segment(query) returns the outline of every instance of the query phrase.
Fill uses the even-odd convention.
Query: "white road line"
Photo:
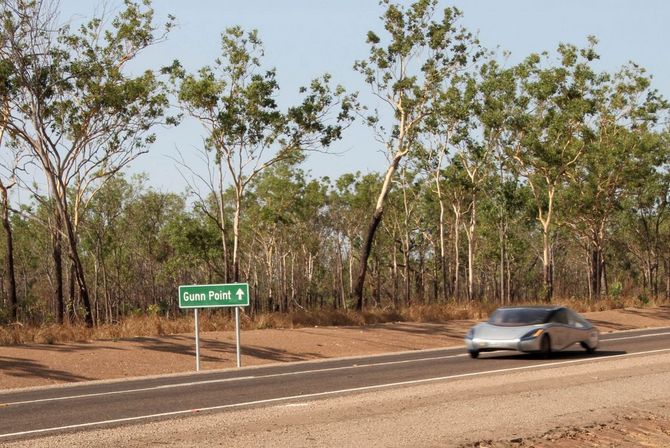
[[[393,387],[423,384],[432,382],[480,376],[491,374],[512,372],[588,362],[595,362],[642,355],[670,352],[670,348],[626,354],[615,355],[597,358],[588,358],[509,368],[453,375],[416,380],[375,385],[300,395],[287,396],[270,399],[192,409],[145,415],[70,425],[10,433],[0,435],[0,439],[14,437],[39,434],[58,431],[137,421],[219,410],[229,409],[281,402],[299,399],[316,398],[348,393],[370,391]]]
[[[212,380],[207,380],[194,382],[171,384],[141,388],[113,391],[95,393],[74,395],[31,400],[4,403],[0,402],[0,406],[4,407],[9,406],[48,402],[53,401],[70,400],[74,399],[104,396],[130,393],[156,390],[183,387],[235,381],[257,378],[254,376],[246,376],[244,377],[240,377]]]
[[[618,341],[632,339],[644,338],[657,336],[670,335],[670,332],[664,332],[662,333],[657,333],[641,335],[625,337],[615,338],[602,339],[600,340],[601,344],[603,342]]]
[[[458,354],[445,356],[420,358],[415,359],[383,362],[366,364],[355,364],[347,366],[318,369],[304,370],[293,372],[241,377],[170,384],[143,388],[75,395],[4,403],[0,401],[0,407],[22,405],[67,400],[132,393],[174,388],[187,387],[202,385],[240,381],[258,378],[268,378],[299,375],[304,374],[374,367],[429,361],[462,357],[467,356],[467,354]],[[605,342],[670,335],[670,331],[669,332],[657,333],[610,339],[601,339],[601,343]]]
[[[4,403],[0,401],[0,407],[22,405],[84,398],[105,396],[149,391],[221,383],[263,378],[271,378],[316,373],[353,369],[359,369],[373,367],[429,361],[462,357],[469,356],[466,354],[453,355],[384,362],[367,364],[356,364],[345,366],[320,369],[306,370],[263,375],[238,377],[221,379],[197,381],[185,383],[179,383],[141,388],[85,394],[56,397],[22,401]]]

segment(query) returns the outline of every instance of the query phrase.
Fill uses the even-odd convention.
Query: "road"
[[[104,382],[0,393],[0,442],[37,437],[100,427],[113,427],[205,413],[218,413],[248,408],[266,407],[279,404],[295,404],[337,396],[343,396],[382,390],[498,375],[503,373],[556,368],[580,364],[598,363],[607,360],[651,356],[670,352],[670,328],[606,334],[602,336],[599,351],[589,356],[579,347],[559,353],[546,360],[535,356],[510,352],[484,353],[480,359],[472,360],[464,352],[463,347],[314,362],[307,362],[125,381]]]

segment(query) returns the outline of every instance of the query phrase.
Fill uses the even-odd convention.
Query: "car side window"
[[[567,325],[569,325],[569,321],[568,316],[566,310],[561,309],[555,312],[550,321],[550,322],[555,323]]]
[[[574,327],[582,329],[584,328],[588,328],[589,326],[587,322],[577,314],[571,311],[569,313],[570,325],[574,326]]]

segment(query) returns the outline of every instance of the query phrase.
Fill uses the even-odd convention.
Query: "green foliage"
[[[647,295],[643,294],[641,294],[637,296],[637,299],[640,305],[643,306],[647,306],[650,302],[650,301]]]
[[[389,150],[394,147],[393,142],[399,139],[399,149],[406,150],[420,134],[422,121],[430,118],[431,114],[439,112],[444,84],[484,54],[476,38],[458,23],[461,13],[456,8],[446,7],[436,21],[437,0],[419,0],[407,7],[384,0],[385,11],[381,18],[386,32],[382,37],[372,31],[368,32],[367,39],[370,49],[368,59],[355,62],[354,69],[361,74],[373,93],[390,106],[393,111],[396,124],[387,129],[380,125],[380,117],[374,114],[368,118],[368,123],[384,136]]]
[[[276,155],[271,157],[269,164],[282,160],[299,161],[302,156],[301,151],[321,146],[326,147],[341,137],[342,129],[351,122],[356,104],[355,95],[347,95],[343,87],[330,87],[330,76],[326,74],[312,81],[309,86],[300,88],[303,99],[299,105],[291,106],[284,113],[275,100],[280,88],[276,79],[276,70],[264,68],[261,61],[264,52],[263,45],[256,30],[246,32],[239,27],[230,27],[221,36],[221,55],[212,66],[205,66],[195,74],[187,74],[177,62],[167,69],[178,88],[178,98],[189,114],[207,124],[209,133],[206,138],[207,146],[217,151],[217,158],[227,160],[242,157],[241,151],[248,151],[251,160],[260,159],[265,149],[276,145]],[[338,106],[339,110],[332,123],[324,122],[324,116]]]
[[[149,316],[155,316],[159,314],[160,310],[160,309],[159,305],[155,304],[149,304],[146,310],[146,314]]]
[[[72,255],[80,256],[96,322],[115,322],[128,315],[177,315],[176,286],[183,284],[229,281],[232,271],[251,284],[254,301],[249,313],[290,312],[333,308],[344,317],[351,301],[365,231],[385,181],[381,173],[346,173],[335,179],[314,179],[300,165],[310,150],[323,150],[339,140],[360,109],[357,99],[325,74],[304,85],[295,104],[283,105],[276,70],[263,64],[264,48],[258,33],[231,26],[221,35],[221,53],[211,64],[189,74],[177,60],[163,70],[133,74],[126,66],[146,48],[164,39],[174,21],[158,27],[150,3],[127,1],[113,19],[94,18],[75,28],[58,25],[45,28],[36,15],[17,16],[7,5],[0,6],[0,101],[11,110],[3,150],[30,147],[20,123],[33,119],[30,100],[39,101],[42,114],[32,127],[40,130],[44,158],[32,156],[30,163],[57,171],[52,195],[42,194],[27,176],[19,183],[21,203],[10,213],[18,287],[20,321],[39,323],[55,321],[54,287],[57,277],[53,255],[57,235],[74,243],[63,248],[67,310],[82,319],[81,292],[69,293]],[[600,299],[607,284],[614,303],[644,306],[670,295],[664,283],[670,271],[670,139],[666,128],[668,107],[643,68],[631,63],[612,73],[596,71],[595,38],[583,48],[561,43],[553,53],[533,54],[510,68],[488,57],[473,35],[460,25],[461,11],[427,0],[402,5],[384,0],[380,29],[368,32],[369,56],[354,66],[388,111],[366,117],[390,157],[391,179],[370,257],[366,300],[391,315],[403,307],[471,299],[486,304],[527,302],[546,296]],[[146,176],[125,177],[122,168],[154,143],[153,126],[179,118],[165,116],[172,93],[185,112],[199,120],[206,128],[205,147],[213,153],[213,174],[227,172],[220,188],[197,197],[149,189]],[[37,53],[22,30],[36,29],[47,54]],[[56,228],[62,206],[74,229]],[[0,323],[10,319],[4,296],[0,298]],[[5,233],[0,229],[0,260],[6,261]],[[543,279],[542,262],[546,260],[553,285]],[[462,287],[470,279],[472,292]]]

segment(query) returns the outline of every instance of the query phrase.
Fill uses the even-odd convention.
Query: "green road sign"
[[[190,285],[179,286],[179,308],[200,308],[249,306],[249,288],[247,283],[234,283],[232,284]]]

